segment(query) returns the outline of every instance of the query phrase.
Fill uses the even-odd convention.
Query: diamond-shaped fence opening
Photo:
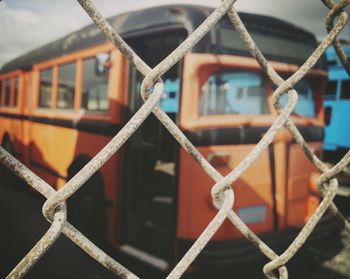
[[[0,161],[29,185],[48,199],[43,206],[43,213],[51,225],[45,234],[6,278],[21,278],[41,258],[62,233],[102,265],[122,278],[138,278],[133,273],[109,256],[88,239],[67,221],[67,210],[65,201],[77,191],[111,156],[117,152],[152,112],[187,153],[194,158],[196,162],[215,182],[212,188],[212,197],[218,212],[191,247],[168,275],[168,278],[178,278],[184,273],[217,231],[227,219],[264,255],[271,261],[263,267],[267,278],[287,278],[288,274],[286,264],[303,245],[322,216],[329,209],[344,222],[346,230],[350,233],[350,226],[333,203],[338,184],[335,176],[350,163],[350,151],[332,168],[327,167],[315,154],[293,122],[290,116],[298,101],[298,92],[293,88],[310,70],[318,61],[329,45],[333,43],[339,57],[348,72],[350,68],[348,60],[337,37],[346,23],[348,15],[343,10],[350,2],[346,0],[336,3],[330,0],[323,1],[330,11],[326,19],[328,35],[294,74],[285,80],[277,73],[261,52],[244,25],[234,7],[234,0],[225,0],[172,52],[156,66],[151,69],[132,49],[100,14],[89,0],[77,0],[106,37],[130,62],[144,77],[140,89],[144,103],[125,125],[102,150],[62,187],[56,191],[47,183],[32,172],[2,148],[0,148]],[[258,63],[263,71],[277,88],[273,94],[273,105],[279,113],[274,122],[258,143],[231,172],[224,176],[209,163],[161,108],[157,104],[163,96],[164,87],[162,76],[178,62],[194,46],[207,34],[224,15],[228,15],[234,29],[239,35],[246,48]],[[234,188],[230,187],[253,163],[272,142],[277,134],[284,127],[289,130],[294,139],[315,167],[322,173],[317,181],[322,200],[308,221],[290,245],[282,254],[278,254],[254,234],[232,209],[235,200],[241,198],[234,194]],[[280,107],[279,98],[288,91],[288,101],[284,107]]]

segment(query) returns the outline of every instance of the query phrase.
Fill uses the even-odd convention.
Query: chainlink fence
[[[184,41],[170,54],[153,69],[148,66],[113,29],[89,0],[77,0],[91,18],[104,34],[125,57],[145,76],[141,88],[141,93],[145,103],[113,139],[60,190],[56,191],[48,184],[0,147],[0,161],[28,184],[47,198],[43,208],[43,214],[51,225],[45,234],[11,272],[7,278],[21,278],[45,253],[62,233],[102,265],[122,278],[139,278],[105,253],[76,229],[66,220],[67,214],[65,200],[75,193],[126,141],[138,128],[149,114],[153,113],[179,143],[195,160],[216,183],[212,188],[212,197],[219,211],[193,245],[166,278],[178,278],[183,274],[227,218],[232,224],[271,261],[262,268],[266,278],[288,278],[286,264],[302,246],[326,210],[329,209],[344,222],[346,231],[350,234],[350,225],[338,210],[333,202],[338,186],[338,180],[334,177],[350,163],[350,151],[335,165],[331,168],[327,167],[313,152],[289,117],[297,102],[298,94],[292,87],[304,77],[320,58],[330,44],[333,43],[337,53],[348,73],[350,73],[350,61],[346,56],[337,37],[346,23],[348,18],[347,14],[343,9],[350,4],[350,0],[344,0],[337,2],[330,0],[321,0],[330,10],[326,19],[328,34],[302,66],[291,76],[286,80],[282,79],[268,62],[251,37],[241,20],[234,7],[235,0],[224,0],[204,22]],[[273,105],[279,111],[279,115],[262,139],[244,159],[227,176],[223,177],[199,152],[175,124],[157,104],[163,93],[164,86],[161,77],[193,47],[226,13],[229,17],[233,27],[239,34],[246,47],[259,64],[262,70],[278,87],[273,94]],[[318,185],[322,201],[307,223],[287,249],[280,256],[250,230],[232,209],[234,201],[234,190],[230,187],[271,143],[280,128],[287,128],[309,159],[322,174],[318,179]],[[279,105],[279,98],[288,91],[288,102],[282,109]]]

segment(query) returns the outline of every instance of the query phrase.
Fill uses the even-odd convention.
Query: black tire
[[[104,191],[104,184],[102,175],[98,170],[79,190],[68,199],[68,220],[81,232],[96,244],[101,247],[106,245],[106,201]],[[68,179],[72,178],[79,170],[89,162],[90,158],[87,156],[82,155],[77,158],[68,169]]]

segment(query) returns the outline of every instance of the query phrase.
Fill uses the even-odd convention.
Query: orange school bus
[[[141,75],[102,35],[93,24],[7,63],[0,71],[0,137],[3,146],[49,183],[59,188],[91,159],[123,126],[142,104],[140,93]],[[121,151],[115,155],[74,195],[68,199],[69,220],[85,234],[100,244],[106,241],[121,251],[165,270],[173,265],[197,238],[217,212],[212,203],[210,191],[214,183],[195,162],[176,142],[154,116],[150,115]],[[275,87],[249,54],[228,20],[225,16],[183,59],[164,75],[165,93],[159,104],[215,168],[225,175],[236,166],[256,144],[271,125],[277,114],[272,105],[272,94]],[[317,192],[312,187],[311,174],[316,170],[286,130],[281,130],[272,143],[233,186],[236,197],[234,209],[251,229],[273,247],[286,244],[306,222],[319,203]],[[213,10],[207,7],[183,5],[157,7],[124,14],[110,18],[110,22],[148,65],[154,67],[182,42]],[[279,73],[286,77],[295,72],[317,45],[313,35],[286,22],[265,16],[241,13],[241,17],[257,43]],[[304,137],[317,152],[321,149],[323,137],[323,104],[322,93],[328,76],[320,62],[296,87],[300,97],[292,118]],[[220,229],[195,262],[199,266],[222,265],[245,259],[258,253],[228,221]],[[331,223],[327,215],[313,233],[312,239],[330,232]],[[283,96],[281,103],[287,102]]]

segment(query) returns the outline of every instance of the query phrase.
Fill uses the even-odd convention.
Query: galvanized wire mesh
[[[11,272],[7,278],[21,278],[45,253],[57,239],[62,232],[82,249],[97,261],[116,274],[123,278],[138,278],[135,274],[110,257],[90,241],[66,220],[67,214],[65,200],[75,193],[125,142],[138,128],[150,113],[154,114],[180,144],[216,183],[212,188],[212,197],[219,211],[189,250],[173,269],[166,278],[178,278],[183,274],[226,219],[230,220],[233,225],[271,261],[263,267],[263,271],[267,278],[288,278],[288,273],[285,265],[302,246],[322,216],[328,208],[339,218],[344,222],[346,230],[350,233],[350,225],[338,210],[333,202],[338,186],[336,175],[344,169],[350,162],[350,151],[335,165],[331,168],[327,167],[313,152],[291,120],[290,115],[296,105],[298,98],[298,93],[292,87],[303,78],[319,59],[332,42],[346,70],[350,73],[350,64],[337,37],[348,20],[348,14],[342,10],[349,4],[350,0],[344,0],[337,2],[330,0],[321,0],[330,10],[326,19],[328,34],[301,67],[291,76],[286,80],[280,77],[266,59],[253,40],[241,20],[233,5],[236,0],[224,0],[204,22],[183,42],[170,54],[153,69],[148,66],[111,27],[89,0],[77,0],[82,7],[105,35],[144,76],[140,92],[145,102],[142,106],[122,129],[99,153],[57,192],[48,184],[0,147],[0,161],[28,184],[47,198],[43,208],[43,214],[52,225],[31,250]],[[205,159],[161,108],[156,105],[163,93],[163,85],[161,77],[193,47],[226,13],[229,17],[232,26],[239,34],[246,47],[259,64],[263,72],[278,86],[273,95],[273,105],[279,111],[279,115],[261,140],[236,168],[224,177]],[[318,179],[318,187],[323,199],[310,219],[287,249],[280,256],[250,230],[232,209],[234,202],[234,192],[231,186],[241,175],[271,143],[278,131],[283,127],[287,128],[309,159],[322,174]],[[279,98],[288,91],[288,102],[282,109],[279,105]]]

